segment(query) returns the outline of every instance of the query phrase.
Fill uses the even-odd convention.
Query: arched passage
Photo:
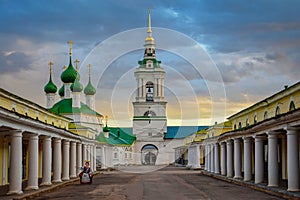
[[[144,145],[141,150],[141,161],[143,165],[155,165],[157,157],[158,152],[158,148],[155,145],[149,144],[145,145]]]

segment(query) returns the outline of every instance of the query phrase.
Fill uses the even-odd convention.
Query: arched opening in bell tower
[[[149,102],[153,101],[154,89],[154,84],[150,81],[149,80],[146,84],[146,101],[151,101]]]

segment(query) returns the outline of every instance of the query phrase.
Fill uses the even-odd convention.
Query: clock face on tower
[[[146,62],[146,68],[153,68],[153,61],[149,60]]]

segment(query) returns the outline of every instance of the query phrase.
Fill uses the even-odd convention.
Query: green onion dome
[[[64,95],[64,85],[62,85],[62,86],[59,90],[59,92],[58,92],[61,97],[65,96]]]
[[[44,89],[45,93],[48,93],[46,94],[51,93],[56,93],[57,91],[57,87],[52,81],[52,77],[50,73],[50,78],[48,83],[44,86]]]
[[[103,128],[103,132],[109,132],[110,130],[107,125]]]
[[[91,83],[90,79],[87,85],[84,90],[84,93],[87,95],[94,95],[96,92],[96,90]]]
[[[82,92],[83,88],[83,86],[79,81],[79,77],[78,77],[73,81],[75,82],[71,84],[71,88],[70,86],[72,92]]]
[[[61,78],[62,82],[67,83],[74,83],[75,80],[78,75],[78,73],[74,68],[72,64],[72,60],[70,55],[70,60],[68,68],[65,70],[64,71],[61,75]]]

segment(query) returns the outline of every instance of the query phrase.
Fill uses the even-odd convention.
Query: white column
[[[82,167],[82,145],[81,143],[77,143],[77,159],[76,166],[77,172],[76,170],[77,175],[79,174],[81,170],[80,169],[81,165]]]
[[[90,167],[93,171],[94,165],[94,160],[93,149],[93,145],[90,145]]]
[[[215,147],[214,151],[215,155],[214,153],[215,161],[214,165],[215,167],[215,171],[213,171],[217,174],[220,174],[220,156],[219,151],[220,153],[220,148],[218,143],[215,143]]]
[[[70,144],[70,178],[75,178],[76,176],[76,142],[74,141],[73,140]]]
[[[106,155],[105,151],[106,153],[106,148],[107,147],[103,146],[101,147],[102,151],[101,154],[102,152],[101,166],[102,169],[106,169],[107,167],[107,160],[105,155]]]
[[[87,145],[86,144],[82,144],[82,167],[84,165],[86,160],[87,160]]]
[[[244,137],[243,140],[244,138],[244,180],[247,181],[251,180],[252,178],[252,138],[248,137]]]
[[[210,144],[207,144],[207,156],[208,168],[208,172],[212,171],[211,170],[211,151]]]
[[[87,146],[88,152],[88,159],[90,162],[91,164],[91,145],[89,145]]]
[[[96,167],[97,165],[97,159],[96,161],[97,156],[96,151],[97,153],[96,149],[96,145],[93,146],[93,150],[94,154],[93,152],[94,158],[94,167],[93,171],[97,171]]]
[[[232,152],[233,154],[232,140],[228,140],[227,142],[226,140],[227,148],[227,156],[226,154],[227,160],[227,177],[233,177],[233,161]]]
[[[137,80],[137,88],[136,97],[139,97],[140,93],[139,84],[139,79],[135,79]]]
[[[212,144],[210,145],[211,149],[211,155],[210,153],[211,157],[211,160],[210,158],[211,164],[211,171],[213,174],[215,169],[214,162],[215,162],[214,157],[214,144]]]
[[[195,154],[196,158],[195,157],[196,160],[195,161],[196,163],[195,168],[199,169],[200,167],[200,146],[198,143],[196,146],[196,150]]]
[[[273,187],[277,187],[278,185],[279,180],[278,177],[278,142],[277,133],[273,132],[268,132],[268,186]]]
[[[287,159],[288,165],[287,163],[288,169],[288,191],[298,191],[300,190],[299,183],[299,154],[298,156],[299,151],[298,134],[297,130],[293,129],[287,129]]]
[[[264,148],[263,141],[265,137],[261,136],[256,136],[254,137],[255,139],[255,183],[262,183],[264,178]]]
[[[11,147],[10,166],[9,186],[9,188],[8,195],[15,194],[22,194],[22,145],[22,131],[18,130],[15,131],[11,131],[10,133],[11,137]]]
[[[208,169],[208,149],[207,151],[208,147],[207,149],[207,144],[205,144],[205,153],[204,151],[205,159],[205,163],[204,170],[207,171]]]
[[[226,174],[226,144],[227,143],[223,142],[221,144],[221,175],[225,176]]]
[[[63,167],[62,170],[62,179],[63,181],[68,180],[70,179],[69,174],[69,168],[70,162],[69,158],[70,142],[67,140],[63,140],[63,157],[62,162],[63,160],[62,167]]]
[[[38,148],[38,144],[39,140],[38,139],[38,135],[30,135],[29,140],[29,151],[28,149],[29,154],[28,159],[29,163],[28,168],[28,184],[26,190],[34,190],[38,189],[38,152],[39,152]]]
[[[160,83],[161,81],[160,87],[161,97],[164,97],[164,90],[163,83],[163,79],[160,79]]]
[[[240,138],[235,138],[234,141],[234,178],[242,178],[241,171],[241,149]]]
[[[52,141],[54,141],[54,147],[53,164],[53,182],[61,182],[61,162],[62,158],[61,153],[62,155],[61,148],[61,140],[60,138],[56,138]]]
[[[42,162],[43,162],[42,168],[43,166],[42,173],[42,181],[41,185],[43,186],[46,185],[51,185],[51,171],[52,159],[51,142],[51,137],[47,136],[46,135],[43,139],[43,158]]]

